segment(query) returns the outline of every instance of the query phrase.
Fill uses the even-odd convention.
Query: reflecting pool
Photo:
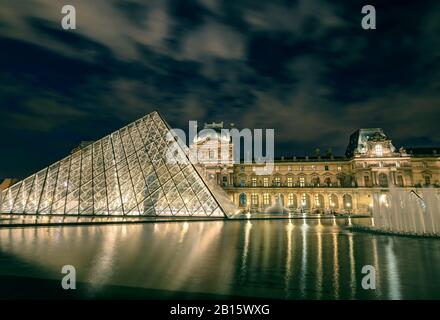
[[[254,297],[295,299],[440,299],[440,240],[381,235],[350,231],[346,228],[353,222],[343,219],[310,219],[191,222],[173,222],[114,225],[48,227],[35,227],[0,229],[0,298],[38,296],[72,297],[61,286],[61,268],[65,265],[74,265],[78,283],[75,297],[86,298],[207,298]],[[361,271],[364,265],[374,266],[376,271],[376,290],[364,290],[361,285],[364,275]]]

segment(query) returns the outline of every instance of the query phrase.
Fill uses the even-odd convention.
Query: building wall
[[[261,175],[264,170],[255,163],[235,163],[233,156],[233,146],[231,140],[222,138],[214,132],[198,137],[191,149],[192,153],[198,153],[196,164],[202,167],[204,175],[223,187],[237,206],[242,209],[261,212],[279,201],[286,207],[295,210],[301,209],[311,212],[318,210],[323,211],[335,211],[349,213],[367,213],[371,210],[373,194],[386,192],[392,186],[413,190],[426,186],[440,187],[440,157],[435,149],[431,150],[431,154],[413,155],[402,148],[398,150],[393,146],[392,142],[379,127],[358,130],[351,134],[345,157],[335,157],[330,154],[323,156],[283,158],[275,162],[274,170]],[[229,147],[225,147],[224,143],[229,143]],[[225,153],[231,158],[224,157]]]

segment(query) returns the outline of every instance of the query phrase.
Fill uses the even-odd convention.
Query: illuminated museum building
[[[358,129],[352,134],[344,156],[321,155],[275,159],[274,169],[269,175],[256,174],[257,164],[246,163],[234,164],[232,160],[221,161],[219,143],[215,141],[222,135],[199,137],[191,148],[199,150],[199,163],[203,164],[207,176],[223,187],[233,201],[241,209],[262,212],[277,201],[293,211],[302,210],[306,212],[327,211],[350,213],[369,213],[372,205],[372,193],[386,191],[393,186],[406,188],[410,190],[425,186],[440,187],[440,148],[405,148],[396,149],[381,128]],[[206,128],[221,130],[223,123],[205,125]],[[229,154],[232,159],[232,138],[230,142]]]
[[[189,147],[169,134],[171,128],[156,111],[96,141],[87,141],[78,146],[66,157],[20,181],[10,179],[0,182],[0,212],[18,214],[87,215],[146,215],[231,217],[240,211],[263,212],[268,208],[284,206],[283,211],[365,213],[370,212],[374,192],[385,192],[392,186],[402,187],[411,190],[424,186],[439,187],[440,175],[440,149],[396,149],[380,128],[360,129],[351,135],[345,156],[322,155],[276,159],[272,170],[262,175],[264,164],[234,162],[232,136],[220,134],[223,123],[205,124],[205,130],[201,130]]]

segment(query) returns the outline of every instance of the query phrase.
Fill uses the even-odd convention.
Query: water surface
[[[221,297],[256,297],[290,299],[440,299],[440,240],[380,235],[349,231],[346,227],[349,222],[344,219],[287,220],[275,220],[149,223],[143,224],[49,227],[35,227],[0,229],[0,281],[7,282],[7,291],[22,290],[14,281],[22,279],[43,279],[56,284],[56,295],[62,297],[65,292],[58,283],[62,279],[61,269],[63,265],[73,265],[77,271],[79,296],[85,298],[113,297],[108,293],[113,285],[132,289],[116,295],[128,298],[133,297],[161,298],[163,292],[176,293],[173,298],[185,298],[196,292],[199,297],[214,295]],[[364,265],[373,265],[376,270],[376,290],[364,290],[361,285],[363,275],[361,271]],[[35,293],[42,282],[31,282]]]

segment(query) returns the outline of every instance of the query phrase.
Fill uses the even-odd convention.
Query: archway
[[[348,194],[344,194],[343,199],[343,205],[345,210],[349,210],[349,211],[353,209],[352,198],[352,196]]]
[[[329,204],[331,209],[338,209],[339,207],[339,203],[338,196],[335,194],[330,194],[329,197]]]
[[[239,204],[241,207],[245,207],[247,204],[247,197],[245,193],[241,193],[239,197]]]

